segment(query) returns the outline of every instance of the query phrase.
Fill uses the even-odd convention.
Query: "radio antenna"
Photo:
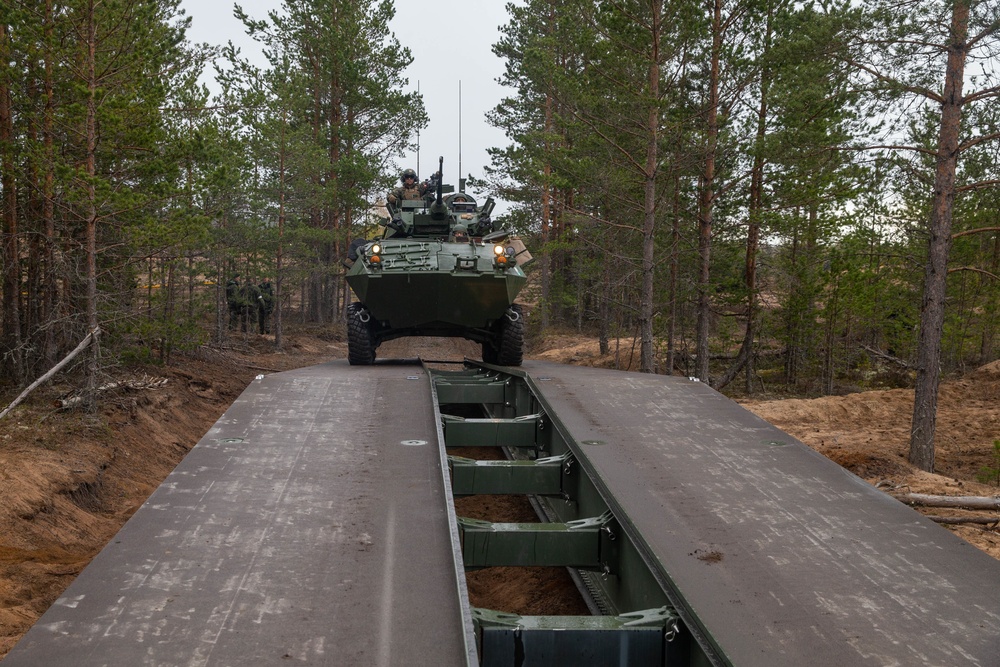
[[[416,161],[416,172],[418,175],[418,179],[421,172],[420,169],[420,129],[418,125],[417,132]],[[420,82],[418,79],[417,84],[417,88],[418,98],[420,93]]]
[[[458,162],[459,190],[461,192],[465,192],[465,180],[462,169],[462,83],[459,79],[458,112],[458,127],[459,131],[458,142]]]

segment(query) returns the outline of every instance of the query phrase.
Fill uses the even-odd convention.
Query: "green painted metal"
[[[546,419],[546,427],[537,433],[535,448],[509,447],[507,451],[514,461],[532,461],[538,456],[569,456],[561,477],[561,495],[536,496],[538,505],[552,522],[566,523],[601,515],[610,510],[602,492],[595,485],[582,464],[573,454],[573,449],[582,446],[571,441],[555,415]],[[669,600],[653,567],[630,539],[618,539],[607,543],[604,555],[606,563],[614,574],[610,576],[582,572],[581,576],[600,607],[608,614],[624,613],[634,609],[653,608],[668,604]],[[523,391],[525,397],[502,405],[483,405],[488,415],[514,420],[520,415],[548,414],[547,409],[536,396],[523,373],[515,368],[505,371],[511,383],[509,392],[517,396]]]
[[[615,534],[611,526],[613,522],[610,513],[600,516],[568,522],[532,523],[495,523],[462,517],[458,519],[464,562],[467,568],[503,566],[562,566],[611,572],[613,564],[607,558]]]
[[[477,630],[494,627],[517,628],[524,630],[549,629],[579,629],[614,630],[632,628],[650,628],[657,629],[669,635],[677,631],[679,618],[674,610],[668,606],[637,611],[614,616],[605,615],[583,616],[527,616],[483,608],[473,608],[472,615]]]
[[[471,495],[510,494],[560,495],[562,491],[562,483],[563,471],[569,469],[571,457],[566,455],[527,461],[483,461],[454,456],[448,457],[453,493],[458,496]]]
[[[468,192],[453,193],[453,187],[441,183],[426,199],[400,202],[387,206],[392,218],[386,224],[383,238],[371,241],[358,250],[358,256],[347,273],[346,280],[362,305],[364,332],[371,340],[358,340],[356,344],[376,347],[382,342],[404,336],[453,336],[467,338],[499,350],[504,339],[505,319],[514,317],[513,303],[528,279],[520,266],[531,260],[521,241],[507,231],[495,231],[491,215],[495,203],[490,197],[480,206]]]
[[[441,416],[446,446],[503,446],[511,461],[490,462],[448,457],[453,494],[527,493],[544,516],[542,524],[495,523],[458,518],[464,561],[467,569],[497,566],[567,566],[574,570],[603,615],[594,617],[520,617],[502,614],[476,617],[482,665],[642,665],[704,667],[717,664],[674,611],[663,573],[628,528],[628,517],[617,517],[603,490],[589,473],[584,455],[588,444],[574,442],[549,406],[538,397],[533,384],[546,378],[530,378],[521,370],[466,361],[467,371],[434,371],[436,382],[451,386],[444,391],[460,399],[472,398],[476,391],[487,399],[479,403],[488,419],[467,419],[445,414]],[[614,628],[635,610],[666,610],[670,620],[642,635]],[[503,401],[495,387],[503,384]],[[464,394],[467,386],[481,387]]]
[[[360,300],[385,330],[431,330],[440,331],[490,327],[501,318],[514,299],[509,278],[505,273],[485,273],[440,271],[437,260],[457,246],[464,249],[469,246],[440,242],[421,244],[429,247],[422,254],[426,264],[398,263],[372,274],[350,272],[347,278]],[[478,250],[484,255],[493,256],[492,246]],[[517,289],[524,280],[518,277]],[[393,241],[387,240],[382,242],[388,246]]]
[[[440,380],[436,384],[440,404],[502,404],[506,402],[506,382],[487,379],[486,381],[471,381],[461,382]]]
[[[468,419],[451,415],[442,415],[446,447],[537,447],[536,433],[545,427],[544,415],[533,414],[509,419],[504,418]]]
[[[482,667],[571,665],[575,667],[635,667],[639,665],[665,665],[668,645],[677,631],[677,617],[669,607],[663,607],[616,616],[523,616],[482,609],[472,609]]]

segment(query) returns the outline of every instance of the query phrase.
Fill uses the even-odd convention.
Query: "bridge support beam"
[[[504,404],[508,401],[505,393],[508,383],[502,380],[481,379],[477,378],[464,380],[455,379],[446,381],[438,380],[435,385],[439,403],[444,404]]]
[[[484,494],[525,494],[557,496],[562,494],[562,477],[572,458],[569,454],[527,461],[523,460],[508,461],[486,460],[477,460],[455,456],[448,456],[453,492],[456,496]]]
[[[617,537],[611,526],[613,518],[609,512],[601,516],[563,523],[496,523],[460,517],[458,521],[463,554],[464,565],[468,568],[503,566],[562,566],[601,571],[608,573],[614,572],[610,555],[614,553],[611,542]]]
[[[497,667],[517,664],[532,665],[571,665],[583,667],[613,665],[664,665],[669,641],[677,634],[678,616],[669,606],[613,616],[522,616],[484,609],[473,609],[473,618],[480,652],[481,664],[485,667]]]
[[[442,415],[446,447],[536,447],[538,442],[538,432],[546,426],[542,413],[508,419],[502,418],[470,419],[449,415]]]

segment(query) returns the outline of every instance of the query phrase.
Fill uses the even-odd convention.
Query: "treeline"
[[[913,457],[924,456],[933,438],[939,373],[997,359],[1000,258],[997,59],[1000,0],[816,0],[528,0],[509,5],[510,20],[494,50],[508,65],[502,81],[514,91],[489,116],[513,141],[492,151],[492,163],[478,184],[513,205],[504,222],[535,239],[538,326],[567,325],[594,332],[608,349],[616,339],[638,337],[642,370],[695,376],[721,388],[740,378],[748,392],[770,382],[826,394],[895,369],[904,384],[916,375]],[[268,65],[257,68],[232,49],[191,45],[177,0],[9,0],[0,7],[0,207],[2,218],[0,379],[15,385],[41,375],[91,332],[101,332],[89,358],[89,382],[117,360],[169,353],[228,335],[225,283],[273,283],[276,301],[275,344],[281,347],[282,313],[325,324],[341,317],[348,300],[341,262],[350,239],[374,229],[370,207],[394,180],[395,163],[427,120],[421,100],[401,77],[412,56],[386,28],[394,12],[392,0],[289,0],[268,17],[241,16],[248,32],[263,44]],[[197,81],[213,64],[220,93],[212,95]]]
[[[510,7],[512,17],[494,51],[507,62],[504,83],[517,91],[496,107],[490,120],[514,139],[510,147],[494,150],[489,182],[506,200],[519,202],[515,214],[525,229],[537,229],[543,250],[539,277],[542,327],[553,322],[595,329],[605,349],[616,336],[639,337],[642,370],[695,376],[720,388],[741,376],[748,393],[766,381],[829,394],[839,386],[864,386],[884,368],[917,387],[911,460],[930,470],[939,374],[997,359],[1000,258],[997,76],[1000,5],[996,0],[861,0],[529,0]]]
[[[277,300],[307,321],[329,322],[339,317],[347,301],[340,261],[350,240],[370,225],[370,204],[395,178],[395,161],[426,121],[420,96],[404,92],[402,72],[412,58],[386,28],[394,10],[390,1],[286,0],[281,12],[263,18],[240,14],[248,30],[264,47],[268,65],[257,68],[233,49],[190,44],[185,35],[190,22],[179,9],[179,0],[6,0],[0,7],[0,206],[2,213],[2,311],[0,315],[0,384],[20,385],[49,369],[92,331],[99,333],[87,364],[90,384],[109,366],[134,358],[167,360],[172,351],[229,336],[225,286],[238,276],[240,284],[272,283]],[[212,65],[221,91],[213,96],[199,81]],[[276,345],[281,346],[280,308],[275,323]]]

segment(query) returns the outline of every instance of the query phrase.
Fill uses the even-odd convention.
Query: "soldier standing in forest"
[[[240,288],[239,314],[240,330],[244,333],[252,332],[258,320],[258,311],[260,303],[262,299],[258,286],[248,281]]]
[[[259,285],[258,310],[258,321],[260,334],[271,333],[271,316],[274,310],[275,304],[275,300],[273,288],[270,281],[266,281]]]
[[[258,323],[258,310],[263,300],[259,287],[249,282],[242,284],[238,281],[240,277],[237,273],[227,282],[226,291],[230,319],[229,328],[234,330],[238,327],[242,332],[246,333]]]
[[[236,329],[238,325],[240,313],[240,291],[239,274],[235,274],[226,284],[226,295],[229,314],[229,329]]]

